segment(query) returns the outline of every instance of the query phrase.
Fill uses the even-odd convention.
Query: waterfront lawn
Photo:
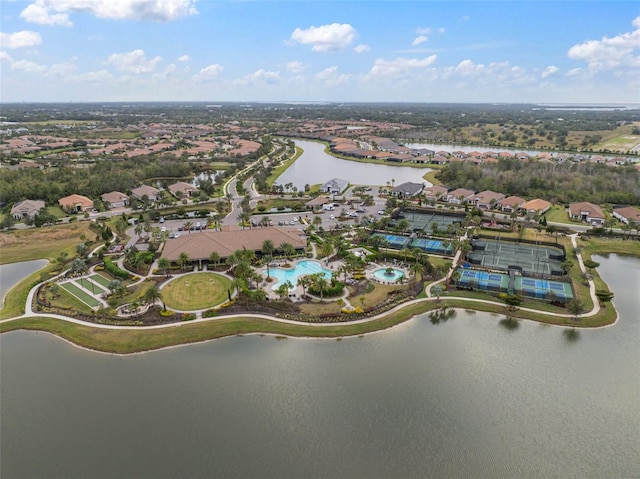
[[[272,170],[272,172],[266,180],[269,190],[275,184],[277,180],[303,153],[303,149],[296,146],[295,149],[295,154],[290,158],[283,161]]]
[[[66,251],[71,259],[75,253],[77,245],[83,241],[79,238],[83,235],[89,238],[95,237],[95,233],[91,232],[89,228],[90,222],[81,221],[69,224],[50,226],[39,228],[30,228],[0,233],[0,248],[2,252],[0,256],[0,263],[2,264],[39,259],[55,259],[62,251]]]
[[[193,274],[187,274],[174,279],[165,284],[161,291],[165,303],[168,308],[183,311],[194,311],[213,307],[223,303],[228,297],[228,291],[231,287],[231,281],[227,278],[221,275],[214,273],[197,273]]]

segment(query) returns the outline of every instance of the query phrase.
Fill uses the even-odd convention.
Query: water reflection
[[[457,314],[456,310],[450,308],[444,307],[440,309],[435,311],[434,311],[429,314],[429,318],[432,324],[438,324],[443,323],[451,319],[455,318]]]
[[[514,331],[518,329],[520,326],[520,321],[512,317],[507,317],[499,321],[499,324],[504,328],[510,331]]]
[[[576,328],[573,328],[569,329],[564,329],[562,334],[567,342],[568,343],[573,343],[579,340],[580,338],[580,333]]]

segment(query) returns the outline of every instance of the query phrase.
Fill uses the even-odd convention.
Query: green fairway
[[[227,278],[221,275],[214,273],[197,273],[184,275],[170,281],[161,290],[164,302],[168,308],[184,311],[192,311],[209,308],[220,304],[226,300],[228,296],[228,291],[231,286],[231,281]]]
[[[101,303],[90,295],[74,284],[70,282],[59,285],[64,289],[71,294],[86,304],[93,308],[101,306]]]

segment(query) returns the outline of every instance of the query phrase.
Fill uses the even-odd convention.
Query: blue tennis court
[[[453,246],[450,244],[446,246],[443,241],[435,240],[424,238],[415,238],[410,241],[410,246],[421,249],[426,252],[434,253],[439,254],[450,255],[453,250]]]
[[[474,287],[479,289],[495,291],[506,291],[508,288],[509,280],[509,276],[505,274],[495,273],[491,273],[483,271],[459,268],[460,276],[458,283],[460,286],[467,287]]]
[[[401,249],[407,246],[410,241],[410,238],[405,236],[400,235],[386,234],[375,233],[373,236],[382,237],[387,243],[390,248]]]
[[[525,296],[543,299],[556,298],[560,300],[571,300],[574,296],[571,284],[562,282],[542,280],[523,277],[516,277],[514,287],[516,291],[520,292]]]

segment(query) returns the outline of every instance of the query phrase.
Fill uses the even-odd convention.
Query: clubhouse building
[[[246,249],[260,254],[264,240],[271,240],[277,252],[283,243],[291,244],[297,253],[303,253],[306,249],[307,241],[302,230],[292,228],[273,226],[274,227],[242,229],[223,231],[211,231],[207,230],[185,233],[177,238],[172,238],[167,240],[163,250],[162,256],[172,262],[177,262],[181,253],[186,253],[192,262],[198,262],[207,261],[213,252],[217,253],[221,261],[225,260],[236,251]]]

